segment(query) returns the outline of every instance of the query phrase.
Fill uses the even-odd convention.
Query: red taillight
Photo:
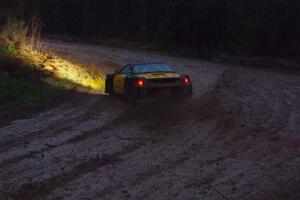
[[[142,80],[138,80],[137,82],[137,86],[141,88],[142,87],[144,86],[144,81]]]
[[[184,80],[184,84],[189,85],[190,84],[190,80],[187,76],[185,78],[184,76],[183,82]]]

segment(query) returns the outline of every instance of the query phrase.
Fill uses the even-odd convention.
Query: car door
[[[125,67],[121,69],[121,71],[115,74],[113,82],[114,89],[114,93],[115,92],[119,94],[122,94],[124,92],[125,80],[130,71],[131,70],[130,65],[129,65],[125,66]]]

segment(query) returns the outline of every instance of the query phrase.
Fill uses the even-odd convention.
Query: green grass
[[[32,108],[38,107],[50,101],[57,96],[63,92],[63,90],[46,84],[41,82],[36,82],[29,79],[23,78],[16,78],[12,77],[5,73],[0,72],[0,116],[10,115],[11,114],[22,111],[22,110]]]
[[[8,45],[7,46],[0,44],[0,53],[4,53],[9,55],[13,55],[17,54],[17,50],[14,46]]]

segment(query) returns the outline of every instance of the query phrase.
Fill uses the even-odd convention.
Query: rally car
[[[109,94],[115,94],[125,96],[130,102],[134,102],[138,100],[146,97],[150,97],[164,95],[175,95],[185,97],[191,96],[193,88],[191,80],[189,76],[175,72],[169,65],[162,63],[137,63],[135,64],[129,64],[125,66],[118,70],[116,70],[114,74],[108,74],[106,78],[105,92]]]

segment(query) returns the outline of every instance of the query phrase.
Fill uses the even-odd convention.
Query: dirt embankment
[[[55,108],[27,119],[19,120],[0,128],[0,196],[10,200],[19,199],[67,200],[88,199],[198,199],[233,199],[282,200],[299,199],[300,195],[300,145],[299,131],[300,117],[300,81],[298,76],[257,70],[240,69],[204,62],[153,55],[147,55],[138,52],[84,45],[66,44],[52,44],[60,52],[71,57],[101,64],[116,62],[121,64],[141,60],[152,60],[170,63],[180,71],[189,72],[194,83],[195,93],[193,98],[184,102],[167,99],[150,99],[133,108],[116,98],[102,95],[81,95]]]

